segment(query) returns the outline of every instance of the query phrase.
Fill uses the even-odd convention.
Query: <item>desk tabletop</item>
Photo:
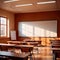
[[[27,43],[28,45],[28,43],[32,44],[36,44],[40,42],[41,41],[7,41],[7,43],[19,44],[20,43]]]
[[[31,54],[28,52],[24,53],[26,52],[21,53],[11,52],[4,51],[0,51],[0,56],[2,56],[13,57],[24,58],[29,56]]]
[[[0,46],[11,46],[22,47],[33,47],[33,45],[22,45],[10,44],[0,43]]]
[[[18,47],[35,47],[32,45],[15,45]]]
[[[50,48],[53,50],[60,50],[60,48]]]
[[[0,43],[0,46],[15,46],[17,44],[12,44]]]

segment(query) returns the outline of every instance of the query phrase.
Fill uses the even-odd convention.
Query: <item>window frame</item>
[[[8,30],[8,26],[9,28],[8,23],[8,18],[6,17],[0,16],[0,38],[8,38],[8,31],[7,33]],[[6,36],[1,36],[1,25],[3,26],[6,25]],[[1,23],[1,18],[6,18],[6,24],[1,24]]]

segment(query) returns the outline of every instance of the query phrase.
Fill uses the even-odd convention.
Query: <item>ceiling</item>
[[[6,10],[16,13],[24,13],[37,12],[49,11],[53,11],[60,10],[60,6],[59,3],[60,5],[60,0],[56,0],[56,3],[44,4],[40,4],[38,5],[35,3],[39,2],[52,1],[54,0],[21,0],[7,3],[5,3],[3,2],[7,0],[0,0],[0,8]],[[15,7],[16,5],[23,4],[32,4],[30,3],[34,4],[31,6],[27,6],[19,7]]]

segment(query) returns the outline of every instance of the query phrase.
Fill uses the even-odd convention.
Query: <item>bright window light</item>
[[[7,0],[9,1],[4,1],[4,3],[14,2],[15,1],[20,1],[18,0]]]
[[[45,2],[37,2],[37,4],[46,4],[51,3],[55,3],[57,1],[47,1]]]
[[[9,20],[7,21],[8,23],[8,38],[9,36]]]
[[[23,4],[21,5],[16,5],[16,7],[28,6],[34,5],[32,4]]]

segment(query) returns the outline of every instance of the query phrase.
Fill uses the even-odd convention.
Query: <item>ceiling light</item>
[[[46,4],[51,3],[55,3],[57,1],[47,1],[45,2],[37,2],[37,4]]]
[[[16,7],[28,6],[34,5],[32,4],[23,4],[21,5],[16,5]]]
[[[4,1],[4,3],[14,2],[15,1],[20,1],[18,0],[6,0],[8,1]]]

